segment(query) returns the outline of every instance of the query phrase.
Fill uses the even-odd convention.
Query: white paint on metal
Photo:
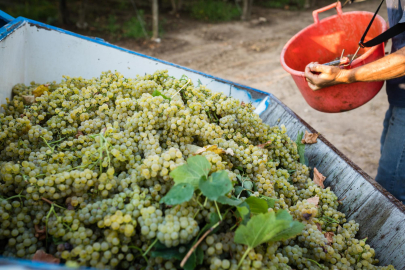
[[[60,32],[49,30],[26,23],[0,42],[8,48],[0,50],[0,61],[7,64],[1,65],[0,74],[0,80],[7,90],[13,85],[24,82],[26,85],[32,81],[43,83],[51,81],[61,81],[63,76],[90,78],[100,76],[101,72],[110,70],[119,72],[127,77],[135,77],[139,75],[151,74],[158,70],[166,69],[170,71],[170,75],[179,78],[184,75],[191,79],[195,85],[199,79],[202,84],[217,92],[230,93],[236,98],[247,103],[252,102],[254,106],[261,109],[256,111],[259,115],[265,108],[264,93],[259,99],[253,99],[247,91],[239,89],[233,86],[196,73],[179,68],[174,68],[170,65],[103,45]],[[5,97],[1,96],[2,103]],[[2,82],[7,80],[7,84]],[[10,72],[1,72],[6,70]]]

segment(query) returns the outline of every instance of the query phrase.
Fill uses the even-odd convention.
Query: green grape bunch
[[[2,105],[4,111],[0,115],[0,256],[38,260],[38,253],[46,253],[56,262],[103,269],[167,269],[211,269],[270,269],[395,269],[391,266],[379,266],[374,249],[367,244],[367,239],[355,239],[360,226],[338,210],[338,198],[330,188],[322,188],[309,178],[311,169],[305,164],[304,147],[287,136],[285,125],[271,126],[263,123],[253,106],[218,92],[213,92],[199,83],[195,85],[188,77],[174,78],[163,70],[133,78],[126,78],[118,72],[103,72],[99,77],[88,79],[64,76],[61,82],[19,84],[12,88],[13,97]],[[319,197],[319,204],[313,204],[309,198]]]

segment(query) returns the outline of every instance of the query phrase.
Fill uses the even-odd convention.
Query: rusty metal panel
[[[357,238],[362,239],[368,237],[368,242],[375,250],[381,265],[394,265],[396,269],[405,269],[405,206],[384,189],[369,176],[320,135],[318,143],[306,146],[306,153],[311,168],[316,167],[323,175],[327,177],[324,183],[332,189],[339,199],[344,199],[339,210],[346,214],[348,220],[354,220],[360,224],[360,229]],[[286,126],[288,135],[292,138],[296,138],[297,134],[302,131],[317,132],[277,99],[272,98],[269,107],[261,116],[265,123],[272,125],[279,125],[283,124]]]

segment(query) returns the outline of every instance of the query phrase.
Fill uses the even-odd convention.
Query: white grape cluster
[[[0,254],[4,256],[31,259],[38,250],[43,250],[64,262],[73,261],[80,265],[106,269],[167,269],[181,269],[178,260],[152,255],[158,246],[165,246],[183,257],[202,234],[202,228],[211,222],[212,215],[220,210],[225,214],[221,224],[201,242],[202,262],[198,269],[235,269],[248,247],[234,242],[234,231],[242,222],[233,209],[227,212],[227,206],[208,200],[197,191],[188,202],[175,206],[169,206],[160,202],[174,184],[170,174],[203,147],[214,146],[227,152],[204,151],[200,153],[211,165],[211,173],[225,170],[234,186],[248,183],[238,195],[235,188],[230,192],[243,201],[249,196],[267,196],[276,199],[270,211],[288,210],[296,220],[303,222],[306,226],[300,234],[288,240],[263,244],[251,250],[241,264],[240,269],[393,269],[393,267],[380,267],[374,251],[366,242],[355,238],[359,226],[353,221],[347,222],[345,215],[337,210],[339,205],[338,198],[330,189],[317,186],[309,177],[310,168],[300,163],[296,145],[288,136],[283,125],[271,127],[263,123],[252,104],[246,104],[221,93],[215,93],[201,85],[195,85],[186,76],[179,79],[169,76],[166,70],[126,79],[121,73],[108,71],[93,79],[64,77],[60,83],[17,85],[13,88],[13,98],[3,105],[4,113],[0,113],[0,244]],[[307,201],[316,195],[319,199],[319,206]]]

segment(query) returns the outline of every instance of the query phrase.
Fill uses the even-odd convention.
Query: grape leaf
[[[222,196],[226,194],[230,191],[232,190],[232,184],[226,171],[217,171],[208,177],[208,180],[204,177],[201,178],[199,182],[199,188],[203,194],[205,196],[209,199],[215,201],[219,198],[218,197]]]
[[[170,190],[160,201],[160,203],[164,203],[167,205],[174,205],[181,204],[181,203],[189,201],[192,197],[194,192],[194,189],[192,185],[188,183],[183,183],[175,185],[170,189]]]
[[[181,261],[187,253],[186,252],[180,253],[179,250],[179,246],[169,248],[165,246],[165,245],[158,241],[155,245],[154,249],[155,250],[151,252],[151,257],[160,257],[164,259],[169,260],[173,259]],[[194,251],[189,258],[184,266],[184,270],[191,270],[195,269],[197,264],[199,264],[198,261],[201,261],[201,253],[202,252],[197,249],[195,253]],[[191,243],[183,247],[185,247],[187,251],[188,250],[192,247]]]
[[[199,182],[202,177],[205,176],[207,177],[209,172],[211,168],[211,164],[205,157],[201,156],[194,156],[187,159],[187,163],[180,166],[173,170],[170,174],[176,184],[183,183],[190,183],[195,189],[198,188]]]
[[[310,133],[307,131],[305,131],[305,133],[304,138],[300,141],[304,144],[313,144],[317,142],[317,139],[319,135],[319,133]]]
[[[167,247],[159,241],[155,244],[154,249],[155,250],[151,252],[151,257],[160,257],[167,260],[173,259],[182,260],[184,256],[184,254],[180,253],[178,247],[170,248]]]
[[[249,249],[254,248],[263,243],[284,240],[292,237],[300,233],[304,227],[304,225],[297,221],[293,221],[289,213],[284,210],[280,210],[276,216],[275,211],[264,214],[260,214],[252,217],[246,225],[240,225],[235,233],[234,239],[235,243],[244,244],[248,246]]]
[[[314,176],[313,179],[314,183],[321,187],[321,188],[325,188],[324,186],[324,182],[326,178],[326,177],[321,174],[315,167],[314,169],[314,173],[313,171]]]
[[[33,255],[32,260],[35,261],[44,262],[49,263],[58,264],[60,263],[60,259],[55,257],[51,254],[49,254],[45,252],[42,250],[37,250],[35,254]]]
[[[244,181],[243,183],[243,187],[246,189],[251,190],[253,189],[253,182],[251,181]]]
[[[196,267],[197,263],[197,259],[196,252],[193,252],[187,260],[183,268],[183,269],[188,270],[194,270]]]
[[[252,196],[251,196],[244,201],[249,205],[249,206],[251,213],[254,214],[267,213],[268,211],[268,204],[266,200],[262,199]]]
[[[198,238],[209,229],[219,222],[220,219],[218,213],[214,212],[210,214],[210,222],[208,223],[201,229],[196,238],[196,241],[194,242],[197,242]],[[219,226],[215,228],[210,234],[214,233],[220,228]]]
[[[204,253],[201,247],[202,246],[198,246],[198,249],[197,247],[195,254],[196,252],[196,261],[197,265],[201,265],[203,262],[204,257]]]
[[[235,186],[235,195],[238,196],[244,189],[242,186]]]
[[[271,198],[266,196],[261,196],[260,198],[264,199],[267,202],[268,208],[274,208],[275,202],[279,201],[278,200],[278,199]]]
[[[302,231],[305,226],[301,223],[297,221],[294,221],[291,215],[285,210],[282,210],[277,212],[276,217],[279,231],[277,233],[272,239],[271,241],[279,241],[288,239],[298,234]]]
[[[242,219],[241,225],[242,224],[246,225],[250,219],[250,211],[249,206],[246,202],[242,202],[238,207],[237,205],[237,211],[235,214],[237,217],[238,218]]]
[[[316,205],[314,206],[318,206],[318,205],[320,198],[317,196],[313,197],[309,198],[308,197],[307,202]]]
[[[154,92],[152,94],[153,97],[160,96],[164,97],[163,98],[168,100],[171,101],[171,98],[168,97],[163,94],[159,91],[158,90],[154,90]]]
[[[242,201],[234,197],[229,198],[225,196],[219,196],[217,200],[217,202],[221,203],[222,204],[226,204],[232,206],[236,206],[242,203]]]
[[[308,161],[305,156],[305,144],[302,143],[303,134],[305,133],[301,132],[299,134],[298,132],[297,138],[295,144],[296,142],[297,149],[299,156],[300,163],[303,164],[308,165]]]
[[[235,154],[231,148],[226,149],[220,148],[216,145],[208,145],[201,148],[200,148],[192,154],[195,155],[197,155],[208,151],[213,152],[219,155],[220,154],[228,154],[232,156]]]

